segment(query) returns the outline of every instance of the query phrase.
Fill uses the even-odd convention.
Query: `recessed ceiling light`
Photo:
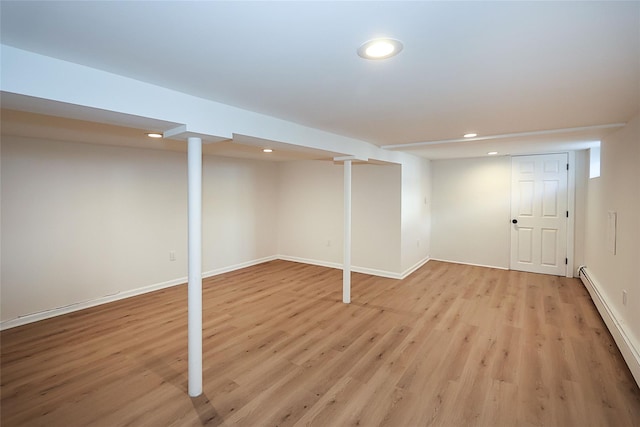
[[[264,148],[262,151],[265,153],[272,153],[273,151],[272,149],[268,148]]]
[[[147,133],[146,135],[151,138],[163,138],[163,134],[159,133],[155,133],[151,132],[153,133]]]
[[[376,39],[370,40],[361,45],[357,52],[360,57],[367,59],[386,59],[396,55],[403,49],[402,43],[398,40],[385,38]]]
[[[492,151],[490,152],[486,153],[489,155],[496,155],[499,153],[496,151]]]
[[[477,136],[477,133],[468,133],[463,135],[464,138],[472,138]]]

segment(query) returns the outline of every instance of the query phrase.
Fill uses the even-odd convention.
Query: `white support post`
[[[343,303],[351,303],[351,201],[352,160],[345,160],[344,163],[344,255],[343,278]]]
[[[202,238],[202,139],[197,137],[188,137],[188,144],[188,390],[189,396],[194,397],[201,395],[203,390],[202,355]]]

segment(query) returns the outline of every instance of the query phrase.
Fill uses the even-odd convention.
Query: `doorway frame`
[[[575,269],[574,265],[575,223],[575,216],[576,202],[575,198],[576,186],[576,172],[575,151],[567,151],[569,169],[567,179],[567,207],[569,214],[567,224],[567,231],[566,235],[567,239],[567,256],[567,261],[565,277],[573,278]]]

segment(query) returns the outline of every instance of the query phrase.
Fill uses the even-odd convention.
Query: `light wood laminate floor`
[[[282,261],[275,261],[204,280],[203,305],[204,394],[197,399],[187,396],[187,291],[184,285],[4,331],[1,335],[1,426],[21,426],[306,426],[640,426],[640,392],[580,280],[431,261],[403,281],[353,274],[352,304],[341,304],[341,271]]]

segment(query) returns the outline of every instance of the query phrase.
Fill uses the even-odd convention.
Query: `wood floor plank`
[[[204,395],[192,399],[187,394],[187,293],[184,284],[1,332],[0,423],[4,426],[345,426],[640,426],[640,391],[580,280],[431,261],[402,281],[353,273],[351,305],[341,304],[341,271],[285,261],[274,261],[203,280],[203,349]]]

